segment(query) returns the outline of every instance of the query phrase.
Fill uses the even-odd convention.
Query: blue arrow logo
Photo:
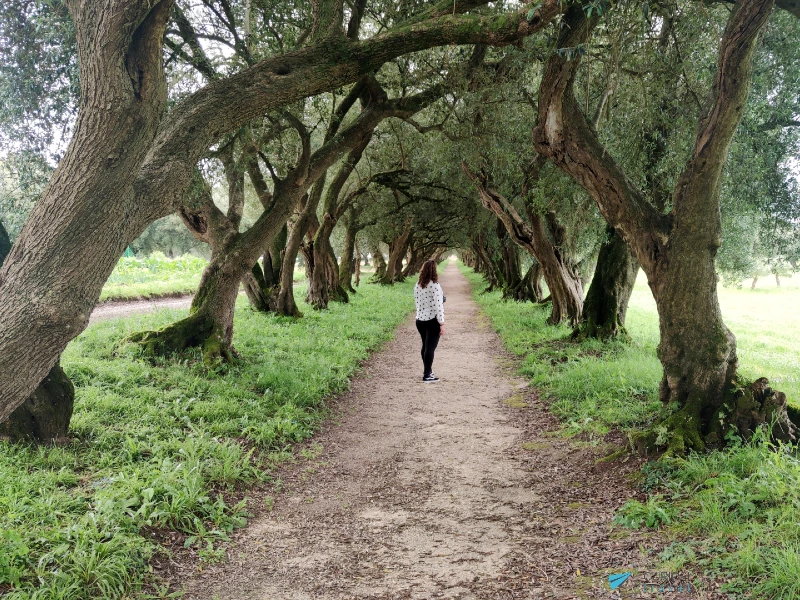
[[[616,574],[609,575],[608,579],[611,590],[615,590],[631,577],[632,573],[627,571],[626,573]]]

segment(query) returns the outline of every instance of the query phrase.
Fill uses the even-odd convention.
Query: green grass
[[[175,259],[169,259],[160,252],[156,252],[145,258],[122,257],[104,286],[100,296],[100,301],[147,299],[195,293],[198,288],[203,270],[208,263],[207,260],[188,254]],[[293,281],[297,284],[306,280],[305,268],[300,267],[293,272]]]
[[[161,296],[193,293],[198,287],[203,269],[207,264],[206,260],[187,254],[175,259],[166,258],[163,253],[157,252],[146,258],[125,257],[121,258],[101,292],[100,301],[159,297]]]
[[[76,385],[77,398],[68,445],[36,448],[0,443],[0,593],[11,599],[129,598],[142,585],[148,559],[157,549],[147,532],[175,529],[208,560],[220,559],[219,544],[246,519],[245,505],[230,501],[230,491],[267,478],[270,462],[310,435],[324,414],[324,398],[348,388],[350,377],[369,351],[391,336],[396,325],[414,308],[409,283],[392,287],[362,285],[349,305],[333,304],[329,311],[317,312],[302,304],[306,316],[298,321],[250,312],[240,297],[234,343],[243,358],[239,364],[207,369],[196,351],[153,364],[142,359],[135,346],[120,343],[131,332],[160,327],[181,317],[184,311],[172,310],[95,324],[71,343],[62,357],[62,365]]]
[[[800,462],[795,452],[771,445],[762,431],[749,444],[735,441],[724,450],[647,463],[641,474],[642,487],[650,494],[647,502],[629,501],[618,514],[614,522],[625,527],[663,528],[672,541],[662,554],[663,570],[700,569],[724,582],[722,588],[730,597],[781,600],[800,598]],[[564,432],[597,439],[612,428],[630,430],[647,427],[658,416],[657,385],[662,373],[655,352],[658,341],[658,322],[652,297],[642,276],[637,282],[631,301],[626,326],[632,339],[630,343],[588,341],[578,344],[564,341],[569,329],[545,325],[550,308],[502,301],[499,293],[481,293],[486,286],[481,277],[462,267],[475,292],[475,297],[511,352],[521,357],[521,370],[550,400],[552,409],[564,422]],[[800,297],[800,286],[784,279],[782,288],[763,285],[756,289],[718,289],[724,318],[737,337],[741,372],[749,378],[767,376],[776,387],[786,392],[792,405],[800,406],[800,388],[796,374],[800,365],[800,329],[795,316]]]
[[[478,303],[500,335],[509,351],[521,358],[521,373],[531,380],[533,384],[552,398],[551,408],[564,422],[566,431],[600,437],[613,428],[625,429],[646,426],[655,418],[661,405],[656,398],[661,366],[655,356],[656,339],[648,332],[646,316],[636,309],[629,311],[628,325],[634,330],[643,332],[633,344],[599,342],[591,340],[579,344],[563,341],[571,330],[563,326],[550,326],[545,323],[550,311],[549,306],[503,301],[500,292],[482,293],[486,286],[481,276],[462,267],[462,271],[471,283]]]

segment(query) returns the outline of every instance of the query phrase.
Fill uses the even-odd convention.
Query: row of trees
[[[309,279],[308,302],[318,310],[353,293],[354,257],[370,251],[383,284],[413,273],[425,259],[454,247],[510,299],[552,302],[550,323],[571,322],[575,337],[613,337],[624,331],[625,311],[639,266],[645,271],[657,304],[661,324],[662,400],[674,409],[666,423],[676,452],[718,443],[729,425],[745,433],[777,417],[776,436],[795,439],[784,396],[762,386],[739,395],[735,338],[722,321],[716,294],[716,258],[724,235],[773,244],[766,253],[792,260],[797,200],[786,161],[797,150],[798,6],[757,0],[710,7],[692,3],[631,4],[542,2],[519,9],[473,0],[438,3],[318,0],[305,7],[279,1],[231,0],[90,3],[68,0],[39,6],[17,0],[3,9],[22,37],[46,36],[40,52],[57,67],[53,72],[29,70],[14,38],[3,51],[6,64],[16,64],[17,81],[36,82],[0,90],[6,96],[47,99],[56,108],[44,114],[22,110],[3,115],[3,124],[34,123],[35,152],[58,152],[57,127],[72,127],[71,140],[0,270],[0,423],[32,395],[68,341],[85,328],[89,314],[118,257],[153,221],[174,212],[196,238],[209,246],[211,258],[187,318],[164,329],[133,336],[151,355],[201,346],[207,360],[233,360],[233,308],[242,283],[254,309],[299,317],[292,285],[293,266],[302,254]],[[75,47],[78,64],[61,50]],[[738,264],[732,250],[722,264]],[[223,181],[223,201],[212,192]],[[332,248],[338,234],[341,261]]]

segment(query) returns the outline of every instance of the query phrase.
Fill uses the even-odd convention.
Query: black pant
[[[427,377],[432,371],[432,365],[434,358],[434,354],[440,338],[440,325],[437,319],[435,318],[427,321],[416,320],[416,326],[421,336],[422,342],[421,356],[423,361],[424,369],[423,377]]]

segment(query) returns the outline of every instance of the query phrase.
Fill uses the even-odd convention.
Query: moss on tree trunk
[[[192,303],[188,317],[159,330],[138,333],[129,336],[128,341],[136,343],[141,346],[146,356],[162,356],[185,350],[192,347],[202,348],[204,362],[210,364],[220,360],[231,363],[237,356],[232,344],[234,310],[240,282],[240,273],[234,262],[228,259],[228,255],[223,252],[213,257],[203,274],[200,285]]]

